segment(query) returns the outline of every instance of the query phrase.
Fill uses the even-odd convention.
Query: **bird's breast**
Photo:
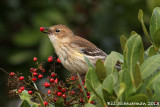
[[[60,46],[58,46],[60,47],[56,49],[55,47],[55,49],[56,53],[60,59],[62,64],[65,68],[71,72],[79,72],[81,74],[85,73],[88,69],[88,68],[83,57],[83,54],[82,54],[76,50],[72,48],[69,46],[67,45],[69,44],[64,44]]]

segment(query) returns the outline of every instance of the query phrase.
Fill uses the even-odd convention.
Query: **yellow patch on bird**
[[[83,54],[78,51],[76,51],[75,53],[74,51],[74,56],[83,57]]]

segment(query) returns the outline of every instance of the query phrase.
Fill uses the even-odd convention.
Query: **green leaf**
[[[89,88],[90,86],[90,88],[95,95],[104,106],[104,107],[108,107],[107,106],[104,100],[96,91],[89,80],[86,81],[88,85]]]
[[[150,34],[151,38],[156,46],[159,48],[160,44],[159,42],[160,38],[159,40],[160,36],[158,38],[158,35],[156,33],[156,31],[160,29],[160,7],[156,7],[153,11],[150,24]],[[159,32],[160,31],[157,32],[158,34]]]
[[[159,98],[160,92],[160,80],[156,80],[158,81],[154,81],[153,86],[154,92],[154,96],[156,99],[154,100],[159,101],[160,101],[160,96]]]
[[[83,56],[85,60],[86,64],[87,62],[88,67],[90,67],[94,68],[92,64],[90,62],[86,56]]]
[[[123,58],[124,57],[120,54],[116,52],[111,52],[111,54],[107,56],[107,57],[104,63],[106,70],[106,74],[109,75],[114,72],[115,68],[117,62],[120,61],[120,63]]]
[[[154,42],[157,48],[160,48],[160,28],[157,30],[156,31],[154,35]],[[159,19],[159,21],[160,21],[160,20]]]
[[[110,92],[108,93],[113,94],[114,80],[114,78],[112,74],[110,74],[110,75],[106,77],[102,84],[102,88],[106,90],[108,91],[106,92]]]
[[[20,99],[25,100],[28,102],[30,103],[28,104],[32,104],[37,105],[37,103],[31,101],[32,96],[28,94],[28,91],[24,90],[24,92],[23,90],[21,94],[19,94]]]
[[[121,45],[122,51],[124,51],[125,45],[125,44],[127,40],[124,35],[121,35],[120,39],[120,43]]]
[[[139,10],[138,16],[138,20],[139,20],[141,24],[145,35],[148,40],[150,40],[151,44],[154,45],[152,41],[151,40],[145,25],[143,19],[143,11],[141,10]]]
[[[29,103],[25,100],[23,100],[20,106],[21,107],[31,107]]]
[[[149,48],[148,58],[149,57],[150,57],[157,54],[157,52],[153,46]]]
[[[96,74],[96,72],[94,68],[90,67],[89,68],[86,75],[85,80],[91,81],[90,82],[94,89],[98,89],[101,84]],[[85,84],[89,92],[90,91],[91,93],[92,89],[90,89],[89,84],[86,82]]]
[[[126,87],[125,83],[120,83],[120,88],[118,94],[118,98],[120,98],[120,97],[123,93],[125,91]]]
[[[156,55],[154,56],[153,56],[149,58],[142,64],[140,69],[142,77],[143,80],[147,78],[148,77],[160,67],[160,55]]]
[[[107,90],[103,89],[102,92],[103,90],[103,96],[106,103],[113,101],[117,100],[116,99],[116,96],[110,94]]]
[[[146,95],[142,94],[138,94],[136,95],[135,95],[126,100],[126,102],[132,102],[130,103],[134,102],[137,103],[141,103],[142,102],[144,104],[148,104],[148,99]],[[139,105],[129,105],[129,107],[137,107]]]
[[[98,59],[96,62],[96,73],[98,78],[101,83],[103,82],[103,81],[106,77],[106,70],[102,61],[103,60]]]
[[[34,104],[34,105],[31,106],[33,107],[38,107],[38,104]]]
[[[141,22],[143,22],[143,11],[141,10],[139,10],[138,16],[138,20]]]
[[[135,91],[135,89],[131,79],[130,73],[126,70],[121,70],[120,73],[120,83],[121,83],[125,84],[121,86],[123,86],[122,89],[126,88],[125,89],[125,90],[122,95],[122,101],[123,101],[127,100],[125,99],[131,96]]]
[[[139,58],[141,55],[141,53],[140,53],[143,46],[141,37],[137,34],[134,34],[134,35],[130,37],[127,41],[125,48],[124,55],[124,67],[128,70],[125,72],[130,72],[127,74],[125,75],[128,75],[129,74],[132,82],[131,84],[135,87],[135,82],[133,74],[133,72],[135,72],[136,65],[139,60]],[[126,84],[127,86],[131,83],[127,84]],[[126,81],[125,79],[124,81]]]
[[[95,105],[88,103],[87,104],[86,103],[84,107],[97,107]]]
[[[136,66],[134,73],[133,71],[133,74],[135,82],[136,89],[142,82],[142,77],[140,71],[140,67],[137,63]]]
[[[134,31],[132,31],[130,35],[131,36],[135,35],[133,34],[138,34]]]
[[[85,97],[86,102],[88,102],[88,98],[87,97],[86,92],[82,83],[82,81],[80,77],[78,71],[77,73],[81,87],[82,87],[83,93]]]
[[[158,69],[158,71],[153,73],[150,78],[144,81],[146,83],[145,86],[145,87],[149,88],[154,82],[159,80],[160,76],[160,71]]]

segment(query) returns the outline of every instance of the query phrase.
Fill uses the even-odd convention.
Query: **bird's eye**
[[[57,34],[59,31],[60,33],[60,29],[56,29]]]

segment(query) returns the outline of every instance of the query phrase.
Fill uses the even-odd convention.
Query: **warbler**
[[[94,44],[87,40],[81,37],[75,35],[67,26],[63,25],[55,25],[48,28],[46,27],[43,27],[47,30],[42,32],[45,33],[48,35],[48,36],[54,48],[56,53],[60,60],[63,66],[69,71],[75,73],[77,72],[81,74],[85,74],[87,72],[88,68],[88,67],[85,61],[84,56],[87,57],[90,62],[94,65],[98,59],[101,59],[103,62],[107,56],[107,54],[100,49],[95,46]]]

